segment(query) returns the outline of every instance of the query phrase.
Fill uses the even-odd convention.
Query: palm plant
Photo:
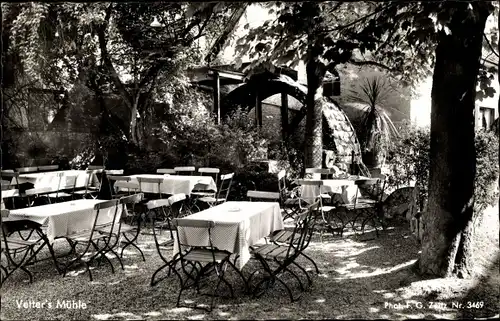
[[[380,76],[373,76],[375,77],[365,78],[357,88],[350,90],[349,100],[366,105],[360,118],[356,123],[356,130],[360,144],[364,163],[375,168],[385,157],[387,147],[391,140],[398,136],[398,132],[392,121],[382,107],[386,104],[392,90],[391,84],[384,78]]]

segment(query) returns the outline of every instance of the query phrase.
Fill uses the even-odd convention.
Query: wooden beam
[[[216,117],[216,124],[219,124],[220,122],[220,80],[219,75],[216,71],[213,75],[214,79],[213,80],[213,94],[214,106],[213,111]]]
[[[285,93],[281,93],[281,117],[282,133],[282,137],[283,141],[286,141],[288,137],[288,95]]]
[[[257,91],[255,94],[255,117],[256,127],[257,125],[260,129],[262,126],[262,102],[259,96],[259,94]]]
[[[243,81],[245,77],[245,75],[241,73],[235,72],[226,71],[218,70],[214,70],[212,69],[208,71],[208,75],[212,76],[216,74],[217,74],[222,78],[233,79]]]

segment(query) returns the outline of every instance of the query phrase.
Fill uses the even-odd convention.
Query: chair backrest
[[[118,169],[110,170],[107,169],[103,171],[109,176],[110,175],[122,175],[124,174],[124,170],[122,169]]]
[[[87,169],[92,170],[104,170],[105,168],[104,166],[100,165],[89,165],[87,168]]]
[[[320,201],[317,201],[308,206],[303,212],[297,215],[294,219],[294,228],[289,240],[288,245],[289,243],[288,249],[286,253],[287,258],[297,256],[304,250],[306,249],[310,242],[314,229],[315,221],[315,212],[317,212],[320,205]]]
[[[163,184],[164,178],[160,178],[142,177],[138,177],[139,187],[140,192],[143,192],[143,184],[145,183],[156,184],[157,186],[158,193],[160,198],[162,198],[161,186],[162,182]]]
[[[278,180],[278,184],[279,192],[282,193],[287,188],[286,183],[286,170],[282,170],[277,174]]]
[[[185,173],[191,175],[195,172],[195,167],[193,166],[180,166],[178,167],[174,167],[174,172],[175,170],[176,174],[180,174]]]
[[[234,173],[228,173],[230,174],[221,175],[220,178],[220,184],[219,188],[217,192],[217,199],[222,199],[227,200],[230,190],[232,182],[234,175]]]
[[[38,171],[38,167],[34,166],[32,167],[24,167],[16,168],[16,171],[20,173],[25,173],[36,172]]]
[[[376,202],[381,203],[383,199],[386,183],[385,174],[384,177],[378,178],[373,178],[359,179],[354,183],[358,186],[357,190],[354,204],[356,205],[357,200],[359,192],[359,188],[366,188],[367,192],[373,196],[374,194],[376,197]]]
[[[205,250],[211,250],[213,255],[215,249],[213,245],[212,239],[211,230],[215,225],[215,221],[180,218],[172,220],[172,225],[177,231],[177,236],[178,248],[181,249],[186,247],[191,248],[202,248]],[[183,241],[183,239],[187,239],[186,235],[193,234],[191,233],[199,235],[208,235],[208,238],[203,237],[197,238],[196,243],[190,242],[189,244]],[[182,259],[184,254],[183,251],[178,251]],[[215,256],[213,256],[213,260],[215,261]]]
[[[218,176],[220,172],[220,169],[218,168],[204,167],[202,167],[198,169],[198,171],[202,176],[207,175],[211,175],[214,180],[215,184],[217,184],[218,180]]]
[[[305,173],[308,174],[320,174],[322,179],[323,178],[326,179],[326,178],[330,178],[333,176],[334,172],[334,170],[327,168],[306,168]]]
[[[280,197],[280,193],[276,192],[259,191],[255,191],[251,190],[247,192],[247,196],[250,201],[255,200],[278,201],[279,201]]]
[[[176,174],[176,173],[175,169],[167,168],[160,168],[155,171],[159,174]]]
[[[38,166],[38,171],[52,171],[57,170],[59,169],[59,165],[44,165],[42,166]]]
[[[113,175],[109,175],[107,176],[108,180],[118,181],[129,182],[131,179],[131,177],[127,176],[119,176]]]
[[[2,180],[4,178],[8,178],[15,181],[15,184],[12,184],[19,187],[19,173],[11,170],[2,170],[1,173]]]
[[[119,199],[119,203],[122,204],[135,204],[140,203],[143,198],[144,194],[142,193],[137,193],[137,194],[126,196],[123,197]]]
[[[5,218],[9,216],[10,211],[7,209],[1,209],[0,211],[2,219],[3,218]]]
[[[89,239],[91,240],[95,231],[96,227],[102,228],[104,227],[108,227],[109,234],[108,243],[111,238],[112,234],[115,233],[114,226],[117,222],[118,223],[121,217],[122,211],[118,211],[119,209],[119,200],[115,199],[116,200],[111,200],[96,204],[94,206],[95,217]],[[108,209],[112,212],[112,219],[109,219],[109,215],[106,219],[102,219],[103,216]],[[118,229],[118,235],[120,232]]]
[[[11,181],[9,180],[3,180],[3,178],[0,182],[1,184],[1,188],[2,192],[3,190],[7,190],[11,188]]]
[[[321,180],[311,179],[300,179],[296,181],[298,182],[297,183],[302,186],[309,186],[316,187],[318,188],[318,192],[310,196],[306,196],[304,192],[302,192],[300,197],[299,198],[299,206],[304,208],[305,204],[311,204],[315,202],[318,197],[322,192],[322,187],[325,183]],[[323,205],[322,202],[322,198],[320,197],[319,199],[320,203],[320,207],[324,206]]]

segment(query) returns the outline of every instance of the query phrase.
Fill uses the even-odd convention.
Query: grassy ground
[[[28,283],[25,274],[18,272],[6,281],[1,290],[1,319],[5,320],[80,319],[106,320],[115,319],[236,319],[370,319],[447,318],[452,319],[493,317],[500,311],[498,249],[498,209],[489,214],[478,229],[476,260],[478,277],[470,280],[442,279],[423,279],[414,273],[412,265],[419,256],[419,246],[409,234],[406,226],[394,226],[378,238],[364,241],[355,235],[346,235],[342,238],[330,236],[324,237],[322,243],[317,236],[308,251],[318,264],[322,274],[314,275],[313,285],[298,302],[291,303],[284,289],[278,286],[257,299],[243,293],[241,282],[232,271],[229,278],[236,290],[236,298],[219,298],[212,314],[196,309],[175,307],[179,285],[176,277],[169,277],[154,287],[150,287],[150,276],[161,265],[151,235],[141,236],[140,245],[146,256],[146,262],[142,261],[139,255],[132,250],[125,253],[125,269],[112,274],[108,266],[103,265],[93,269],[94,281],[90,282],[87,274],[80,268],[65,277],[60,276],[49,262],[41,262],[29,269],[34,272],[34,283]],[[190,290],[183,293],[183,301],[190,303],[209,303],[208,298]],[[70,300],[81,306],[72,309],[57,307],[57,301]],[[21,307],[29,301],[45,303],[43,307]],[[257,262],[249,262],[243,270],[247,275],[254,267],[258,266]],[[64,245],[58,244],[55,251],[65,251]],[[303,266],[313,267],[305,260]],[[117,261],[113,260],[115,267],[119,266]]]

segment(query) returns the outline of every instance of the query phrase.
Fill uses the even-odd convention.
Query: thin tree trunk
[[[323,101],[317,97],[321,94],[322,85],[326,70],[325,65],[319,61],[318,57],[311,57],[307,63],[306,67],[308,91],[306,99],[306,106],[307,110],[305,136],[305,168],[321,168],[322,162],[322,151],[323,147],[322,138],[322,111]]]
[[[471,220],[473,216],[475,167],[474,120],[475,93],[482,43],[482,37],[489,11],[483,4],[473,4],[473,10],[469,10],[466,4],[460,5],[454,4],[455,10],[449,26],[451,34],[440,33],[437,49],[432,89],[430,161],[429,192],[428,210],[422,215],[424,232],[422,242],[422,251],[419,264],[421,273],[445,277],[455,274],[463,277],[468,275],[471,266],[470,255]]]

